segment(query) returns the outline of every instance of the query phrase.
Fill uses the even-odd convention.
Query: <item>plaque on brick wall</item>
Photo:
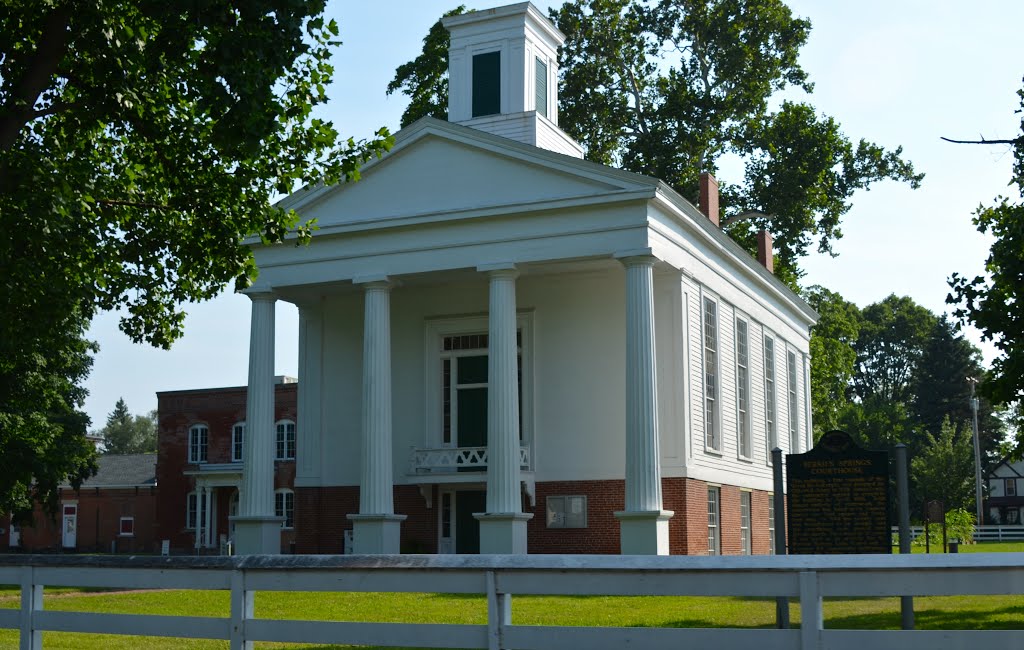
[[[788,493],[787,519],[788,523],[788,553],[796,554],[892,553],[892,542],[889,515],[889,465],[887,452],[866,450],[856,445],[846,432],[832,431],[825,434],[813,449],[803,454],[787,455],[786,469]]]

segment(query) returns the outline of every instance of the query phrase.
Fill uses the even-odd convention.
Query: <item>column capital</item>
[[[277,300],[277,296],[272,290],[267,289],[247,291],[244,293],[254,302],[274,302]]]
[[[484,273],[491,277],[509,277],[515,280],[519,275],[519,271],[517,267],[514,263],[506,262],[494,263],[478,265],[476,271]]]
[[[373,275],[357,276],[352,279],[353,284],[360,286],[367,290],[374,290],[389,289],[394,286],[394,283],[387,274],[375,274]]]
[[[651,248],[640,248],[620,251],[614,254],[614,258],[627,267],[634,266],[652,266],[659,260],[654,255]]]

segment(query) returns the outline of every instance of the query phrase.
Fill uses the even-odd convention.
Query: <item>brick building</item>
[[[60,486],[60,506],[55,516],[49,516],[37,507],[33,525],[16,527],[7,522],[0,537],[0,547],[36,552],[43,551],[142,553],[156,552],[159,546],[156,540],[156,509],[157,503],[156,454],[132,454],[127,455],[102,455],[98,457],[98,472],[75,491],[67,484]]]
[[[158,458],[156,475],[161,486],[157,503],[158,520],[157,539],[169,541],[171,552],[220,552],[222,543],[232,538],[232,524],[228,518],[237,512],[246,430],[246,387],[180,390],[158,393]],[[295,473],[296,436],[296,384],[294,379],[281,376],[276,378],[274,419],[276,436],[273,442],[275,508],[285,520],[280,536],[280,549],[288,552],[295,537],[293,482]]]

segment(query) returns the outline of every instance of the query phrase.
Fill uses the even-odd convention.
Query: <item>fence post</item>
[[[799,584],[801,611],[801,650],[809,650],[819,648],[821,632],[824,628],[822,602],[817,572],[813,571],[802,571],[799,575]]]
[[[496,571],[486,571],[486,581],[488,612],[488,650],[502,650],[504,646],[503,635],[505,626],[511,624],[511,594],[500,593]]]
[[[775,555],[784,555],[788,554],[787,547],[786,520],[782,452],[780,447],[775,447],[771,453],[773,469],[773,476],[774,534]],[[787,597],[776,597],[776,627],[781,630],[790,628],[789,611],[789,602]]]
[[[231,585],[230,608],[231,623],[230,636],[230,650],[254,650],[254,642],[246,638],[246,621],[254,617],[254,599],[255,593],[246,589],[244,569],[236,567],[231,570]]]
[[[21,588],[20,650],[42,650],[42,632],[35,629],[34,613],[43,610],[43,585],[36,585],[34,578],[34,567],[25,565],[22,569]]]
[[[901,443],[895,446],[895,457],[897,480],[899,524],[899,545],[901,554],[911,554],[909,500],[909,490],[907,472],[907,447]],[[902,630],[914,630],[913,596],[901,596],[901,616]],[[928,544],[928,527],[926,518],[924,533]]]

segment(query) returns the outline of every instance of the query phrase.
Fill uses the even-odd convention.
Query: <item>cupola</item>
[[[451,34],[449,54],[449,121],[542,148],[577,157],[583,157],[580,145],[558,127],[557,52],[566,37],[531,3],[527,2],[443,18],[443,25]]]

